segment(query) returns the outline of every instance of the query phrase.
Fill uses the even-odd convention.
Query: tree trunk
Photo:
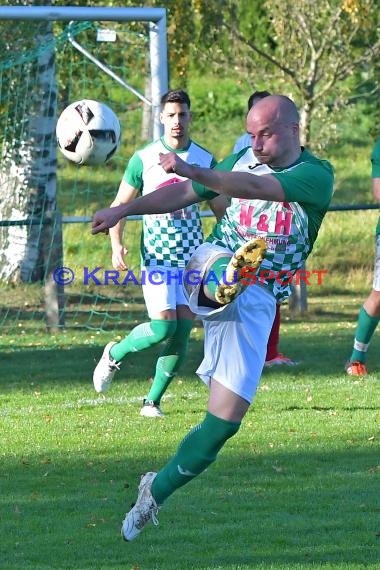
[[[31,221],[26,225],[2,227],[0,235],[0,280],[7,282],[33,282],[44,279],[48,270],[45,262],[49,258],[43,250],[43,244],[52,240],[44,240],[44,234],[47,229],[44,223],[45,217],[55,218],[56,210],[56,151],[55,132],[57,93],[52,27],[52,23],[39,21],[36,28],[35,42],[37,46],[50,46],[38,52],[35,60],[24,63],[15,70],[10,80],[12,99],[10,109],[13,113],[9,120],[11,126],[9,139],[4,143],[0,177],[0,220],[14,220],[27,219]]]
[[[312,106],[311,101],[305,100],[303,105],[300,111],[300,129],[301,141],[302,145],[306,146],[306,147],[310,148],[311,142],[311,124]]]

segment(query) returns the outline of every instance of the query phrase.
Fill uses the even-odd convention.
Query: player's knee
[[[150,326],[155,338],[156,342],[160,342],[165,340],[171,337],[175,334],[177,326],[177,320],[151,320]]]

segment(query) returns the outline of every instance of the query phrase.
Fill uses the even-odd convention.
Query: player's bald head
[[[251,138],[251,144],[253,152],[256,158],[260,163],[269,165],[273,167],[285,167],[297,160],[301,152],[299,125],[299,115],[296,107],[292,100],[285,96],[281,95],[271,95],[262,99],[255,104],[249,112],[247,118],[247,131]]]
[[[277,123],[290,124],[294,123],[299,124],[299,113],[293,101],[289,98],[283,95],[270,95],[258,101],[251,109],[248,114],[247,120],[249,119],[254,120],[258,117],[263,120],[273,123]]]

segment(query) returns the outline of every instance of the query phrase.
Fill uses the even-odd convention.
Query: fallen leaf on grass
[[[276,472],[278,473],[282,473],[286,472],[286,468],[276,465],[272,465],[272,469]]]

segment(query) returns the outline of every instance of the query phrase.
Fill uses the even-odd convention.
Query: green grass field
[[[295,318],[284,308],[280,348],[300,362],[298,367],[266,370],[255,400],[239,433],[226,445],[217,462],[201,476],[171,497],[160,513],[160,527],[148,526],[142,535],[132,543],[124,543],[119,536],[120,523],[135,497],[140,473],[161,467],[184,434],[203,418],[208,391],[193,373],[201,358],[203,332],[199,324],[193,332],[189,356],[181,374],[170,386],[162,406],[167,415],[162,421],[139,417],[141,399],[147,390],[157,351],[149,350],[127,359],[107,396],[97,396],[93,390],[91,379],[94,364],[112,334],[69,331],[56,335],[28,333],[0,338],[1,469],[0,567],[4,570],[92,569],[107,570],[166,570],[330,569],[339,570],[378,569],[380,564],[380,506],[378,337],[368,357],[368,367],[375,372],[364,379],[348,378],[342,370],[352,343],[355,313],[360,299],[353,296],[314,296],[307,315]]]

